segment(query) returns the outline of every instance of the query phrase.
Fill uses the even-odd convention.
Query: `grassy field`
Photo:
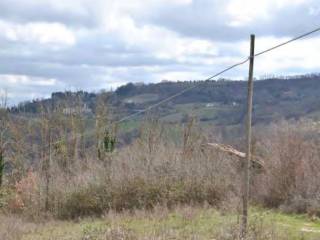
[[[123,213],[121,214],[109,213],[101,219],[83,219],[76,222],[62,221],[54,221],[38,225],[34,224],[24,228],[23,240],[52,240],[56,239],[63,240],[88,240],[111,239],[115,240],[152,239],[201,239],[205,240],[214,239],[233,239],[238,229],[238,223],[239,219],[236,214],[229,214],[225,215],[213,209],[208,208],[181,207],[171,211],[163,208],[157,208],[153,212],[139,211],[132,213]],[[251,209],[250,231],[252,235],[258,237],[252,239],[270,239],[311,240],[320,239],[320,220],[312,221],[303,215],[288,215],[272,211],[255,209]]]

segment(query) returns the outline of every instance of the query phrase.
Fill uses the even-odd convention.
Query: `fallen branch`
[[[244,160],[246,157],[246,153],[238,151],[238,150],[229,145],[227,145],[216,143],[208,143],[209,146],[213,147],[218,150],[233,156],[239,157],[237,158]],[[265,169],[263,159],[255,155],[252,155],[252,160],[253,164],[260,168]]]

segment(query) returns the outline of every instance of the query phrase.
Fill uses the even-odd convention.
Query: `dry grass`
[[[3,240],[21,240],[24,235],[28,232],[33,232],[35,228],[36,230],[36,225],[32,223],[27,223],[23,221],[23,220],[15,216],[1,216],[0,214],[0,239]]]
[[[157,206],[151,211],[142,210],[128,211],[120,213],[111,211],[101,218],[95,219],[89,218],[74,222],[70,221],[47,221],[46,223],[37,225],[28,223],[15,219],[16,224],[13,226],[13,218],[3,217],[3,225],[7,226],[5,230],[1,229],[0,234],[8,234],[2,239],[23,240],[103,240],[107,239],[118,240],[147,240],[152,239],[163,240],[174,239],[178,240],[189,239],[210,240],[214,239],[225,240],[234,240],[238,239],[239,229],[238,215],[232,211],[222,213],[212,208],[204,207],[178,206],[174,209],[169,209],[162,206]],[[300,215],[292,216],[270,211],[266,211],[261,209],[251,209],[248,240],[314,240],[319,239],[320,222],[315,223]],[[304,230],[308,227],[308,232]]]

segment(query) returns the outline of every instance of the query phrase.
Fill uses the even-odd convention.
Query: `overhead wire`
[[[266,53],[274,50],[290,43],[306,37],[310,35],[319,31],[320,31],[320,27],[317,28],[308,32],[302,34],[289,40],[272,47],[262,51],[255,54],[254,56],[257,57]]]
[[[180,96],[186,92],[187,92],[198,87],[200,85],[196,84],[194,85],[186,88],[181,91],[162,100],[155,104],[151,105],[144,109],[137,112],[124,117],[114,123],[120,123],[130,118],[138,115],[142,113],[146,112],[163,104],[179,96]],[[209,81],[225,72],[226,72],[232,69],[245,63],[250,59],[248,58],[240,62],[230,66],[219,72],[202,81],[203,82]]]
[[[189,87],[175,94],[164,99],[157,103],[137,112],[129,115],[120,119],[120,120],[116,121],[116,123],[119,123],[129,119],[133,117],[148,111],[181,95],[199,86],[200,83],[190,87]],[[308,32],[302,34],[289,40],[262,51],[255,54],[254,53],[254,57],[257,57],[274,50],[288,44],[310,35],[319,31],[320,31],[320,27],[317,28],[312,30]],[[249,61],[250,57],[247,57],[246,59],[240,62],[230,66],[221,71],[202,81],[203,82],[211,80],[216,77],[232,69],[245,63]]]

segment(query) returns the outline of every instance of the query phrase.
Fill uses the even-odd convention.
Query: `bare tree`
[[[45,179],[44,184],[45,182],[45,209],[48,210],[49,194],[50,174],[50,159],[47,152],[47,147],[49,135],[49,122],[48,115],[44,106],[41,106],[40,130],[41,142],[41,148],[40,152],[41,158],[40,156],[41,162],[41,172]]]
[[[2,186],[4,173],[5,157],[5,151],[8,144],[8,138],[9,120],[7,106],[7,94],[6,92],[0,96],[0,187]]]
[[[109,118],[108,120],[109,114],[107,103],[107,93],[101,93],[98,97],[96,105],[95,114],[96,119],[95,121],[96,141],[96,151],[98,159],[102,160],[105,158],[105,154],[104,139],[108,133],[107,130],[107,126],[110,125]]]

